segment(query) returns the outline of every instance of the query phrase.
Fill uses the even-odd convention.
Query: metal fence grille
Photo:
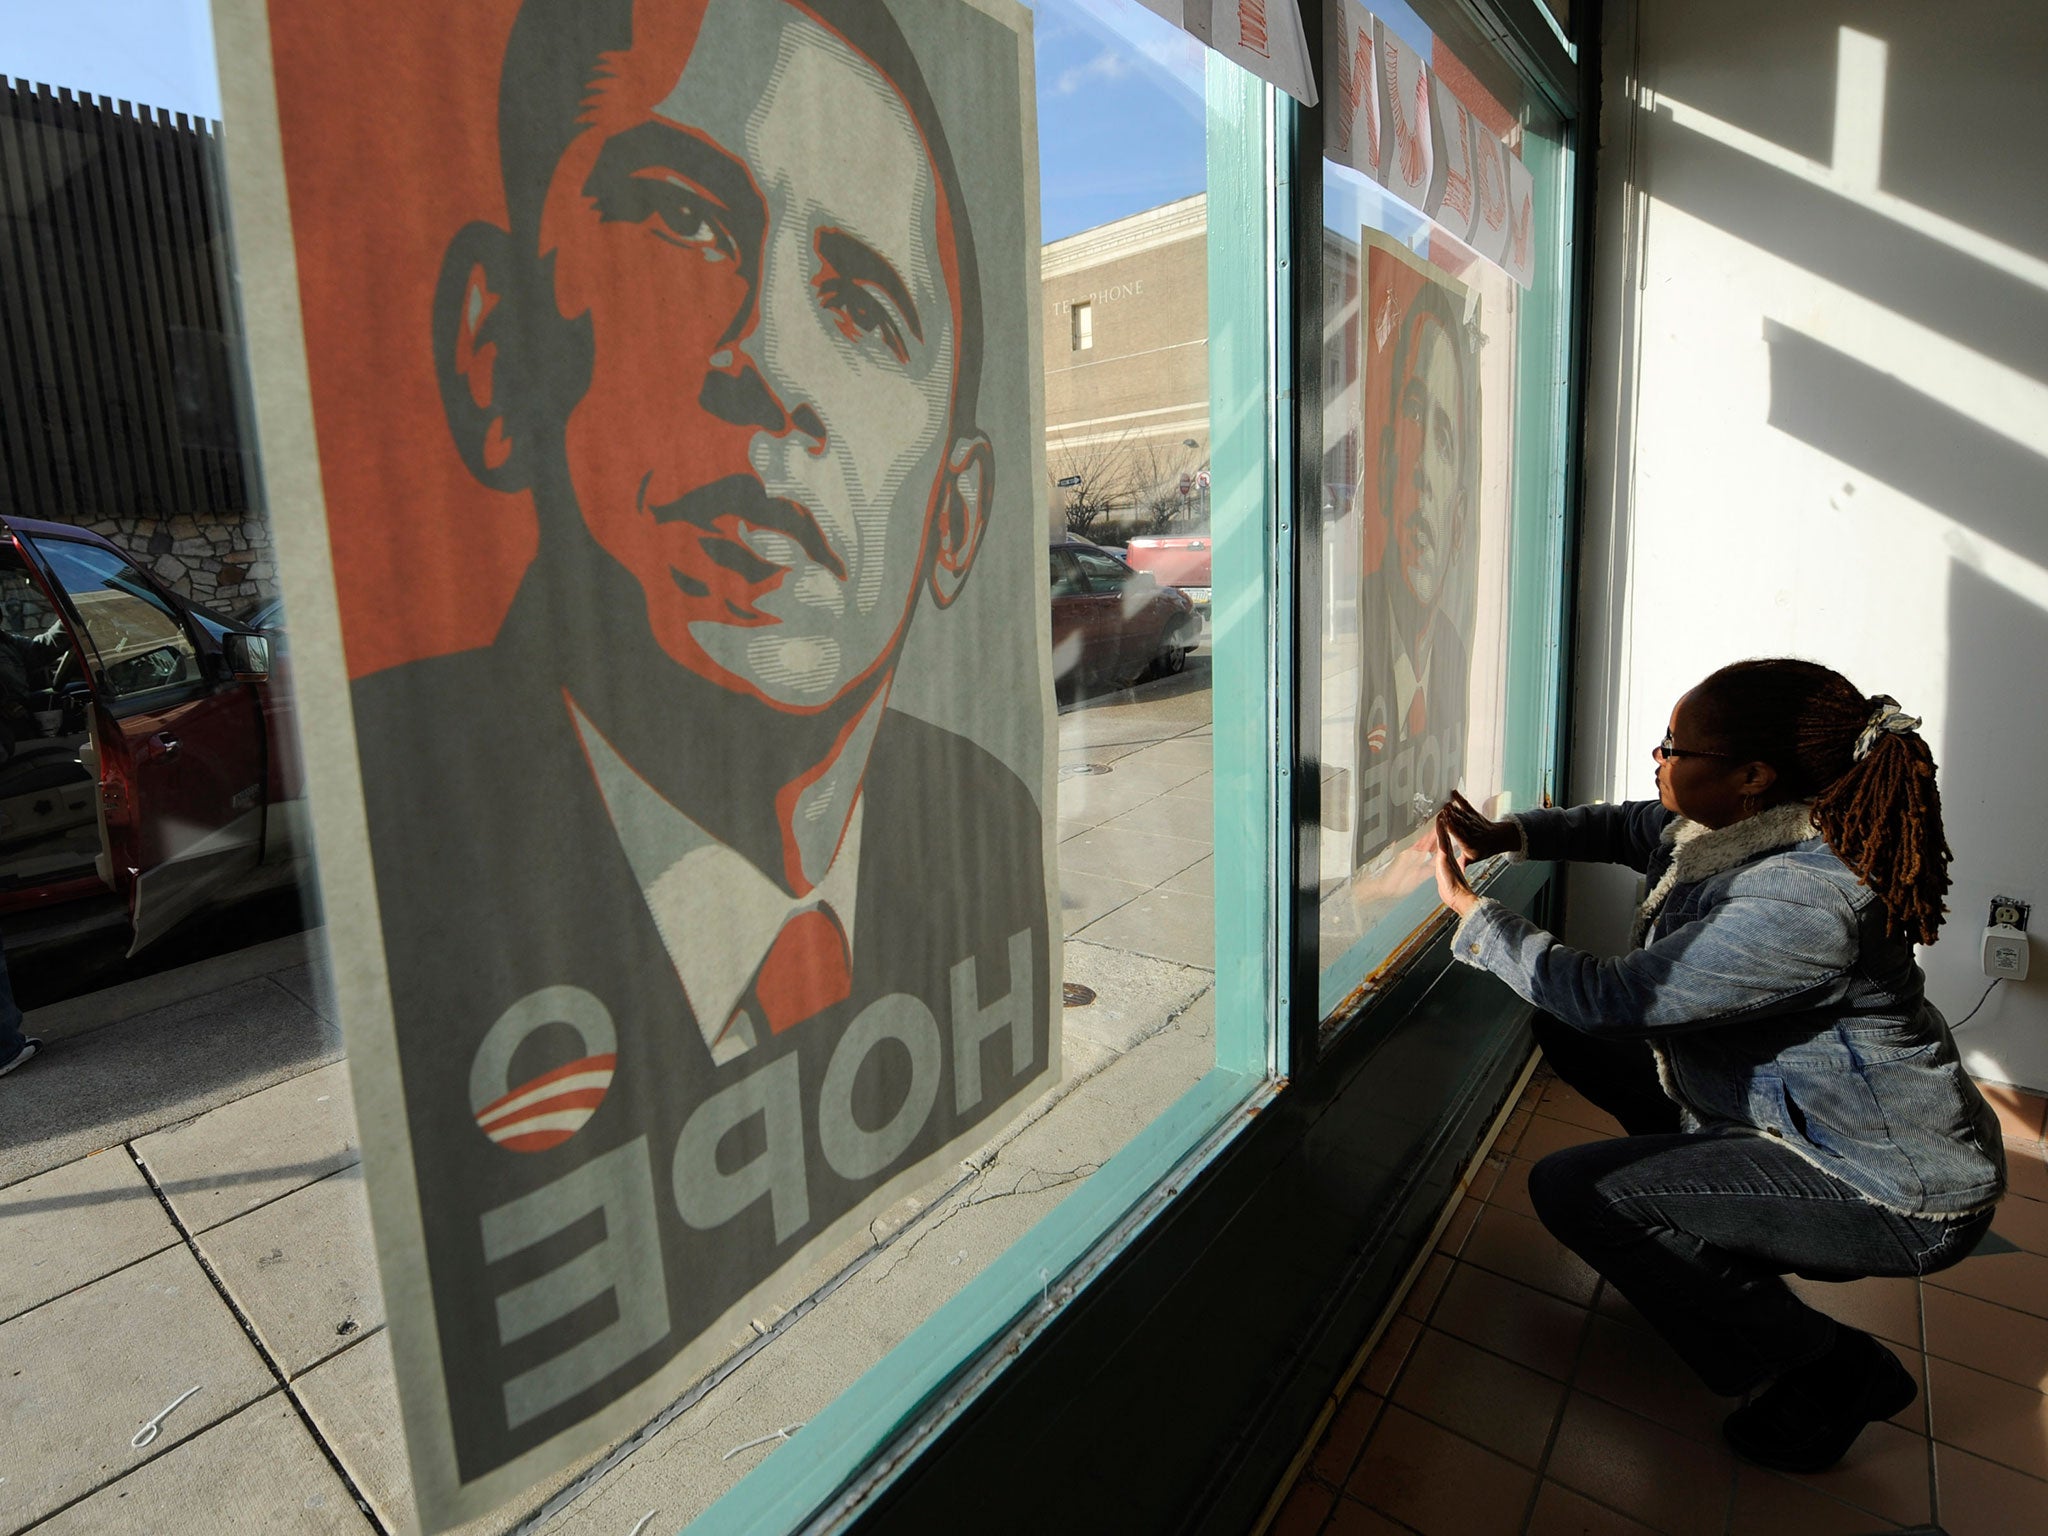
[[[256,596],[270,588],[268,536],[253,505],[258,482],[240,411],[242,343],[229,262],[218,124],[139,105],[13,80],[0,89],[0,512],[57,520],[106,531],[175,585],[202,599]]]

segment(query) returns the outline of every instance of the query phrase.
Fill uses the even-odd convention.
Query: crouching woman
[[[1767,659],[1722,668],[1680,699],[1655,754],[1660,801],[1527,812],[1493,823],[1458,797],[1439,816],[1436,873],[1443,900],[1461,915],[1452,953],[1492,972],[1542,1012],[1536,1034],[1555,1073],[1621,1122],[1627,1136],[1554,1152],[1531,1171],[1530,1195],[1546,1227],[1616,1286],[1714,1392],[1733,1397],[1766,1388],[1725,1419],[1724,1436],[1746,1459],[1784,1471],[1815,1472],[1836,1463],[1865,1426],[1910,1404],[1916,1383],[1882,1343],[1801,1301],[1781,1277],[1925,1276],[1962,1260],[1982,1236],[2006,1181],[1998,1121],[1962,1068],[1943,1016],[1927,1001],[1913,945],[1935,941],[1949,879],[1933,763],[1914,721],[1887,698],[1865,698],[1837,673],[1809,662]],[[1606,960],[1570,948],[1465,883],[1462,858],[1521,849],[1531,858],[1626,863],[1648,879],[1630,954]]]

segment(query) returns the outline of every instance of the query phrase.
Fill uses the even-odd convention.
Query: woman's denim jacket
[[[1490,970],[1535,1006],[1595,1038],[1647,1038],[1657,1051],[1661,1080],[1693,1131],[1770,1136],[1880,1205],[1919,1218],[1951,1218],[1981,1211],[2003,1194],[2005,1169],[2000,1126],[1961,1065],[1946,1023],[1929,1001],[1910,943],[1887,937],[1883,904],[1813,829],[1806,805],[1778,806],[1725,828],[1710,831],[1650,801],[1518,814],[1529,859],[1621,862],[1645,874],[1650,887],[1632,953],[1604,960],[1570,948],[1495,901],[1483,900],[1459,926],[1452,951],[1459,960]]]

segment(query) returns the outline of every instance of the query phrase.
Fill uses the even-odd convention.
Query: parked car
[[[166,591],[112,542],[81,529],[11,516],[0,521],[0,915],[10,949],[124,919],[132,930],[131,955],[210,901],[294,878],[309,843],[290,691],[274,668],[271,638]]]
[[[1179,673],[1196,639],[1199,622],[1187,597],[1086,541],[1069,536],[1054,539],[1049,546],[1054,679],[1061,688],[1078,683],[1126,683],[1146,675]]]
[[[1150,572],[1162,583],[1180,590],[1188,596],[1200,618],[1204,636],[1208,631],[1211,607],[1211,537],[1206,534],[1193,535],[1142,535],[1131,538],[1126,548],[1125,559],[1135,569]]]

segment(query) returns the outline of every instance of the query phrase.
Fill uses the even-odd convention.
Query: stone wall
[[[165,520],[107,519],[79,524],[109,539],[173,591],[232,618],[278,592],[270,526],[254,510],[245,515],[215,520],[178,516]]]

